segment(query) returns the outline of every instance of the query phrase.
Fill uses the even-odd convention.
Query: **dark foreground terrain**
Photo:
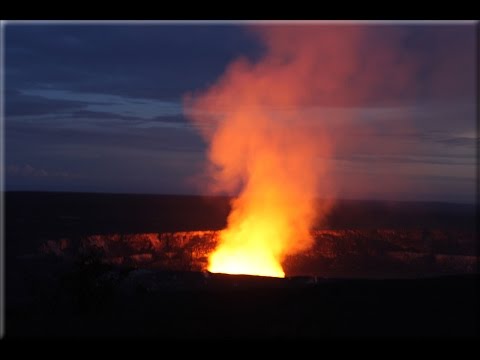
[[[474,206],[436,203],[415,203],[342,201],[337,203],[327,220],[328,226],[320,224],[314,232],[315,244],[309,252],[285,260],[286,279],[211,274],[205,271],[208,252],[215,247],[217,230],[224,228],[229,208],[228,198],[205,198],[189,196],[167,196],[49,193],[11,193],[5,193],[6,277],[6,338],[29,337],[73,337],[147,336],[159,338],[284,336],[289,337],[362,336],[478,336],[478,261]]]
[[[32,336],[37,337],[108,336],[144,336],[166,338],[205,337],[249,337],[274,336],[291,337],[361,336],[470,336],[478,334],[478,303],[476,299],[474,284],[476,277],[470,276],[447,277],[432,279],[402,280],[317,280],[302,278],[274,279],[224,275],[205,275],[201,273],[138,272],[127,275],[114,271],[100,281],[94,281],[93,269],[68,274],[63,280],[61,291],[39,290],[44,295],[25,303],[9,304],[7,316],[7,337]]]

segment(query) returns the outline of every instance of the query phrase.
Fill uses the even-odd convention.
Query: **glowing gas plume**
[[[213,272],[284,277],[282,262],[286,256],[305,250],[313,243],[310,234],[314,221],[322,218],[330,204],[316,204],[315,197],[333,197],[332,180],[326,176],[329,172],[329,158],[334,140],[342,135],[339,126],[347,120],[337,116],[335,124],[323,113],[318,111],[318,104],[326,103],[330,107],[351,101],[360,101],[371,93],[367,91],[370,79],[359,72],[359,47],[363,34],[360,28],[352,26],[335,27],[323,26],[289,26],[271,27],[260,26],[252,29],[265,43],[265,52],[257,62],[242,58],[232,62],[218,82],[202,93],[186,97],[185,104],[187,114],[209,143],[208,160],[213,190],[240,193],[233,201],[227,227],[220,234],[218,247],[209,257],[209,270]],[[356,76],[361,80],[354,92],[349,88],[349,81]],[[381,54],[377,53],[378,65],[383,65]],[[382,81],[377,73],[372,81]]]

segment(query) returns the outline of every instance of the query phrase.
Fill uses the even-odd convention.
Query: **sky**
[[[4,29],[5,65],[4,90],[5,182],[6,190],[24,190],[170,194],[198,194],[204,192],[199,177],[205,167],[207,143],[185,116],[183,96],[206,89],[217,81],[233,61],[242,56],[254,64],[265,54],[265,45],[250,27],[243,24],[61,24],[7,24]],[[400,54],[394,65],[400,69],[406,64],[415,64],[407,82],[397,76],[395,71],[377,71],[385,82],[403,82],[402,92],[389,93],[387,86],[354,103],[335,102],[330,95],[305,105],[304,113],[328,115],[332,119],[355,113],[356,129],[373,124],[376,129],[364,146],[349,151],[343,146],[330,158],[331,168],[341,185],[336,196],[344,198],[463,202],[475,203],[477,130],[476,125],[476,29],[473,23],[451,25],[425,24],[368,25],[371,36],[358,51],[366,62],[375,55],[375,49],[387,44]],[[406,186],[380,186],[383,178],[394,179]],[[362,137],[361,130],[348,135]],[[338,136],[346,143],[349,138]],[[319,196],[325,196],[319,188]]]

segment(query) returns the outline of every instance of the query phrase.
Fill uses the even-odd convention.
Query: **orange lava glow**
[[[386,153],[397,151],[394,145],[374,136],[377,124],[364,121],[360,111],[354,110],[375,99],[389,95],[392,99],[404,93],[414,76],[415,63],[401,54],[400,48],[367,27],[356,25],[341,25],[301,26],[297,25],[267,26],[260,25],[249,28],[264,45],[262,55],[254,60],[242,57],[232,62],[218,81],[203,91],[185,96],[185,113],[208,143],[207,181],[213,193],[239,194],[233,201],[226,229],[220,233],[218,246],[209,258],[209,270],[213,272],[275,276],[283,277],[282,261],[288,256],[307,250],[312,244],[311,229],[323,220],[333,202],[318,203],[315,198],[334,199],[337,191],[367,193],[374,186],[377,192],[380,185],[391,190],[396,180],[382,175],[382,184],[357,176],[351,178],[340,175],[353,171],[341,158],[349,155],[381,149]],[[402,40],[394,30],[383,29],[381,34],[388,33],[391,39]],[[396,125],[389,122],[388,127],[409,130],[404,121]]]
[[[307,248],[311,244],[310,225],[314,218],[313,197],[308,196],[308,190],[314,186],[315,180],[314,176],[306,174],[299,176],[293,174],[303,174],[303,170],[313,158],[309,148],[297,143],[296,152],[286,156],[281,150],[281,146],[276,141],[266,142],[260,135],[255,146],[259,149],[256,156],[250,157],[247,175],[248,180],[241,193],[232,203],[232,210],[228,219],[228,227],[219,233],[219,245],[209,258],[209,271],[234,274],[244,274],[281,277],[286,276],[280,264],[285,255]],[[283,140],[288,138],[287,131],[280,131],[272,125],[271,133]]]
[[[227,228],[220,232],[218,246],[209,256],[208,270],[217,273],[242,274],[278,277],[286,277],[281,264],[286,256],[307,250],[313,242],[310,232],[315,221],[325,213],[329,204],[317,205],[318,188],[327,192],[326,174],[331,141],[322,119],[302,112],[311,94],[316,94],[319,78],[314,76],[318,72],[319,54],[323,54],[316,43],[312,52],[312,40],[305,41],[304,31],[290,33],[295,39],[285,37],[283,30],[264,28],[258,30],[269,49],[260,61],[253,63],[245,59],[240,59],[232,63],[218,82],[202,93],[186,98],[187,115],[209,143],[208,164],[214,192],[240,193],[231,203],[232,209],[228,219]],[[328,44],[326,37],[320,33],[318,39],[323,46]],[[340,57],[348,57],[348,47],[342,47]],[[354,34],[347,33],[342,36],[348,41]],[[327,66],[341,67],[338,61]]]

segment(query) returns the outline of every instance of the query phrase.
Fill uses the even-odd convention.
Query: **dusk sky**
[[[45,24],[39,25],[6,23],[5,29],[5,190],[77,191],[166,194],[197,194],[203,191],[196,181],[204,166],[207,144],[185,115],[183,105],[184,95],[202,90],[215,83],[232,61],[243,56],[253,63],[262,58],[265,49],[260,38],[247,25],[123,24]],[[369,25],[371,37],[358,51],[366,62],[383,43],[393,46],[400,56],[393,63],[403,70],[408,63],[412,76],[407,79],[393,75],[382,76],[382,87],[360,101],[338,102],[333,95],[304,105],[303,111],[333,118],[355,113],[356,130],[368,123],[376,129],[366,143],[376,145],[359,147],[348,151],[340,147],[329,160],[339,184],[337,197],[426,201],[475,202],[476,172],[476,24],[466,23],[461,25]],[[397,180],[402,186],[382,187],[383,177]],[[387,84],[402,82],[402,89],[393,91]],[[348,86],[360,89],[361,80],[352,80]],[[360,130],[348,136],[363,136]],[[319,196],[325,196],[319,188]]]

